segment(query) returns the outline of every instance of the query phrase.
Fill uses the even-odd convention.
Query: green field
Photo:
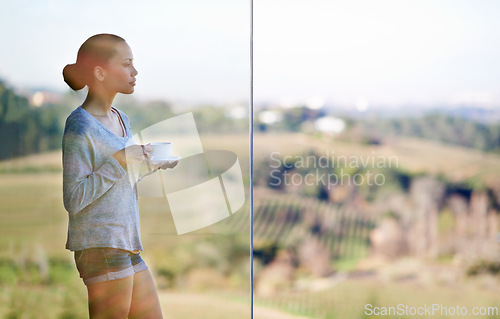
[[[0,318],[87,318],[86,290],[78,275],[70,252],[64,249],[67,229],[67,214],[62,204],[61,153],[56,151],[0,163]],[[141,199],[141,230],[145,251],[141,254],[150,267],[160,292],[165,318],[249,318],[249,228],[244,222],[221,223],[220,228],[209,228],[184,236],[176,236],[171,220],[164,213],[163,199]],[[434,303],[469,307],[480,306],[500,306],[499,281],[497,277],[486,277],[449,279],[444,271],[438,275],[431,264],[401,274],[397,267],[408,268],[408,264],[399,264],[370,275],[356,277],[337,272],[327,284],[312,281],[304,288],[285,290],[270,297],[255,296],[255,318],[283,319],[302,318],[370,318],[362,313],[366,304],[393,306],[401,303],[413,306]],[[374,146],[341,143],[300,134],[255,135],[256,158],[266,158],[273,150],[285,155],[294,155],[312,149],[323,151],[329,149],[352,154],[370,154],[373,150],[381,154],[399,156],[400,167],[411,171],[445,175],[452,179],[477,178],[493,186],[500,180],[500,160],[498,156],[427,142],[412,140],[399,140],[386,145]],[[248,154],[246,136],[206,136],[203,141],[206,149],[230,149],[240,154]],[[225,224],[241,226],[228,232]],[[240,216],[241,221],[248,220],[248,211]],[[241,160],[243,171],[248,161]],[[483,318],[500,318],[498,315]],[[261,196],[256,192],[256,201]]]

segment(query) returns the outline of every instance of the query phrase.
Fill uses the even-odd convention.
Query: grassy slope
[[[339,155],[354,155],[358,157],[383,156],[387,157],[396,156],[400,168],[413,172],[420,172],[434,174],[443,174],[453,181],[458,181],[468,178],[478,178],[492,185],[497,183],[500,179],[500,155],[485,153],[469,149],[426,140],[406,138],[394,139],[382,145],[363,145],[338,141],[334,139],[323,139],[299,133],[275,133],[263,134],[254,134],[254,153],[256,159],[270,156],[273,151],[285,156],[299,154],[304,151],[314,149],[320,154]],[[54,151],[48,153],[33,155],[12,160],[0,161],[0,172],[15,169],[20,172],[24,168],[38,168],[43,171],[47,168],[56,170],[61,168],[61,151]],[[248,135],[203,135],[202,140],[204,149],[224,149],[234,151],[239,155],[245,173],[248,154]]]
[[[372,156],[383,156],[387,158],[396,156],[399,168],[417,173],[442,174],[453,181],[461,181],[468,178],[477,178],[492,186],[497,186],[500,179],[500,155],[485,153],[469,149],[426,140],[405,138],[394,139],[382,145],[364,145],[338,141],[334,139],[324,139],[296,133],[294,134],[256,134],[254,140],[256,157],[267,157],[272,152],[279,152],[282,156],[295,155],[305,150],[314,150],[321,154],[332,156],[347,155],[352,155],[366,159]]]
[[[44,259],[43,254],[59,257],[71,262],[73,257],[63,248],[66,237],[67,217],[61,202],[62,178],[61,173],[45,172],[60,169],[61,154],[59,151],[0,162],[0,172],[10,171],[14,166],[16,172],[21,172],[30,167],[32,174],[0,174],[0,181],[0,235],[0,257],[15,255],[18,260],[33,258],[32,251],[43,251],[42,256],[34,257]],[[337,154],[353,154],[357,156],[370,156],[374,151],[377,155],[398,156],[400,167],[415,172],[443,173],[451,179],[458,180],[475,177],[492,184],[500,180],[500,157],[457,147],[447,146],[432,142],[406,139],[396,140],[381,146],[368,146],[322,140],[300,134],[268,134],[255,136],[255,157],[264,157],[274,150],[284,155],[293,155],[314,147],[319,153],[328,150]],[[453,296],[458,296],[460,289],[451,287],[444,290],[432,289],[431,293],[425,292],[419,293],[419,288],[411,285],[381,286],[377,283],[349,281],[335,288],[335,291],[325,292],[330,297],[337,293],[339,304],[345,304],[347,300],[341,298],[347,295],[350,306],[349,315],[341,310],[330,310],[339,316],[348,319],[351,313],[361,311],[365,302],[369,302],[372,298],[369,292],[379,291],[380,287],[385,287],[377,300],[378,304],[390,304],[399,298],[408,299],[415,293],[422,295],[422,302],[447,300],[454,301]],[[85,310],[85,289],[78,280],[77,270],[73,268],[71,288],[81,298],[76,300],[68,300],[65,286],[55,286],[50,292],[43,289],[37,293],[36,288],[19,286],[15,291],[4,289],[0,297],[6,307],[22,307],[41,310],[47,304],[59,306],[63,309],[67,303],[77,303],[80,316]],[[182,314],[191,299],[198,300],[201,305],[217,304],[217,309],[206,313],[205,318],[222,318],[220,313],[240,313],[245,314],[247,310],[244,303],[233,303],[223,299],[218,302],[203,295],[194,295],[190,296],[162,293],[166,317],[173,317],[174,312],[183,318]],[[221,137],[207,136],[203,140],[205,148],[231,149],[239,154],[248,154],[246,136]],[[468,304],[463,299],[463,304],[478,305],[482,297],[489,306],[497,301],[490,298],[487,291],[482,294],[476,288],[468,291],[463,297],[472,298]],[[151,232],[158,224],[152,213],[143,215],[144,224],[143,233]],[[265,308],[257,308],[265,313],[261,318],[278,318],[282,315],[271,312],[267,313]],[[324,303],[318,294],[318,307],[325,309],[330,303],[328,296]],[[363,291],[363,297],[357,302],[351,297],[359,293]],[[156,238],[146,235],[145,242],[154,242]],[[298,305],[308,294],[287,299],[299,298]],[[306,311],[319,316],[323,310]],[[162,243],[166,245],[170,242],[171,236],[167,236]],[[441,294],[452,297],[441,298]],[[0,312],[7,312],[5,306]],[[293,310],[280,306],[281,309]],[[316,300],[310,302],[315,304]]]

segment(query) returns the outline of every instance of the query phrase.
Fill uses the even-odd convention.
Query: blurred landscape
[[[60,94],[53,92],[20,92],[2,83],[0,87],[0,130],[3,136],[0,166],[0,221],[0,318],[88,318],[87,291],[78,275],[72,253],[65,249],[68,217],[62,202],[62,161],[61,144],[65,118],[81,103],[81,92]],[[181,236],[177,234],[166,198],[140,198],[141,237],[145,250],[141,255],[149,267],[157,286],[166,318],[187,318],[198,317],[215,318],[234,318],[234,315],[244,317],[250,315],[250,243],[249,204],[244,205],[238,213],[220,223]],[[193,112],[204,150],[220,149],[233,151],[238,155],[247,192],[249,183],[248,117],[244,112],[228,122],[228,116],[211,106],[202,105]],[[115,105],[129,116],[134,133],[153,124],[178,114],[171,103],[163,101],[139,101],[122,96],[117,99]],[[191,307],[194,300],[198,307]]]
[[[419,305],[437,303],[452,306],[496,306],[500,304],[499,289],[498,213],[500,200],[500,130],[498,109],[458,108],[436,108],[416,113],[369,110],[349,110],[326,106],[314,107],[305,104],[288,107],[269,105],[256,108],[254,128],[254,270],[255,318],[370,318],[363,313],[366,305]],[[2,235],[0,242],[0,316],[6,318],[86,318],[86,290],[78,276],[72,257],[63,247],[66,238],[67,216],[62,205],[62,175],[60,144],[65,117],[78,105],[78,96],[73,93],[59,95],[43,93],[22,94],[2,84],[0,88],[0,132],[9,138],[2,143],[0,169]],[[142,255],[152,270],[168,318],[242,318],[248,315],[250,274],[249,245],[250,218],[248,205],[232,217],[186,236],[177,236],[171,218],[165,214],[166,200],[149,198],[140,201],[142,239],[146,250]],[[248,137],[248,111],[241,105],[215,106],[201,105],[193,111],[205,149],[227,149],[239,154],[245,182],[249,184]],[[163,101],[138,101],[126,98],[115,103],[130,117],[134,132],[176,114],[175,106]],[[194,301],[201,306],[198,316],[187,306]]]
[[[480,109],[472,106],[410,110],[349,110],[327,106],[313,107],[304,104],[286,107],[267,105],[257,112],[254,166],[255,171],[254,186],[255,198],[254,257],[258,271],[254,285],[258,304],[273,305],[312,318],[367,318],[365,305],[382,306],[438,304],[450,306],[486,307],[499,305],[498,292],[500,261],[498,245],[498,213],[500,198],[499,109]],[[434,318],[455,318],[448,314]],[[498,313],[484,317],[499,318]],[[400,318],[395,314],[383,317]]]
[[[239,212],[211,226],[178,237],[166,198],[140,198],[141,238],[145,249],[142,254],[155,280],[165,318],[250,318],[252,290],[254,319],[447,318],[499,318],[500,296],[499,212],[500,206],[500,56],[498,1],[326,1],[185,1],[141,2],[124,0],[88,3],[53,1],[4,2],[0,22],[5,49],[0,51],[0,211],[0,318],[87,318],[87,295],[73,260],[73,254],[64,249],[67,233],[67,214],[62,203],[61,140],[66,117],[84,100],[86,91],[70,92],[60,76],[63,65],[74,62],[76,53],[83,41],[94,33],[108,32],[123,36],[131,46],[140,78],[134,94],[116,97],[115,106],[128,114],[134,133],[176,115],[192,111],[204,149],[236,152],[243,173],[247,202]],[[436,312],[432,315],[368,313],[366,307],[394,307],[400,305],[414,308],[432,304],[447,307],[483,307],[481,315]],[[254,125],[253,157],[250,161],[249,125]],[[254,123],[250,124],[249,101],[253,102]],[[250,212],[250,185],[253,189],[253,216]],[[252,237],[254,259],[250,259]],[[253,164],[253,181],[248,172]],[[109,13],[103,18],[95,12]]]

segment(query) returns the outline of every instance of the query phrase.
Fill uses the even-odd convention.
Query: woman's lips
[[[129,84],[133,86],[137,85],[136,84],[136,81],[131,82]]]

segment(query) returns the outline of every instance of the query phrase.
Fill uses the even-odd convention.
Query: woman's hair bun
[[[63,73],[64,81],[69,85],[71,89],[75,90],[75,91],[83,89],[86,85],[85,77],[82,71],[76,63],[74,64],[70,64],[66,65],[63,69]]]
[[[83,89],[87,85],[91,85],[93,80],[92,71],[95,66],[105,64],[116,54],[115,43],[126,43],[124,39],[116,35],[103,33],[92,36],[83,43],[78,51],[76,62],[75,64],[69,64],[64,67],[63,72],[64,81],[75,91]]]

